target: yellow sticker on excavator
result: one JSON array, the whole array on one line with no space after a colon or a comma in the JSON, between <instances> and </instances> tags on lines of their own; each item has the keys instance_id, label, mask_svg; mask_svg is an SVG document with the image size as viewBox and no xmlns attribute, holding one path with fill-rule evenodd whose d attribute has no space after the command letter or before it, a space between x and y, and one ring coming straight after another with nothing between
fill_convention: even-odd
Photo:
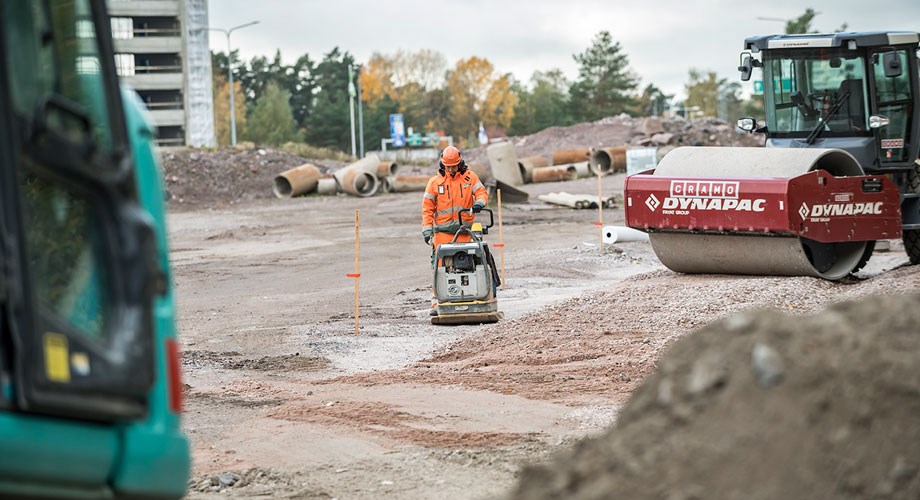
<instances>
[{"instance_id":1,"label":"yellow sticker on excavator","mask_svg":"<svg viewBox=\"0 0 920 500\"><path fill-rule=\"evenodd\" d=\"M61 334L50 332L45 332L43 341L46 377L50 382L69 383L71 377L69 364L68 343L66 336Z\"/></svg>"}]
</instances>

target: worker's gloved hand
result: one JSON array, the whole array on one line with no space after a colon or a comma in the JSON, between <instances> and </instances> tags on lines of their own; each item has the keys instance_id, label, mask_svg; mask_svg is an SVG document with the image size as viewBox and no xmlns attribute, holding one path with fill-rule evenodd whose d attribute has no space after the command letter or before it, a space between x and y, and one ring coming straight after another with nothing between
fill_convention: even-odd
<instances>
[{"instance_id":1,"label":"worker's gloved hand","mask_svg":"<svg viewBox=\"0 0 920 500\"><path fill-rule=\"evenodd\" d=\"M481 211L485 206L485 205L482 201L478 200L474 203L474 204L472 208L473 213L480 213Z\"/></svg>"},{"instance_id":2,"label":"worker's gloved hand","mask_svg":"<svg viewBox=\"0 0 920 500\"><path fill-rule=\"evenodd\" d=\"M433 235L433 231L425 229L427 230L423 230L422 234L426 245L430 245L431 243L430 242Z\"/></svg>"}]
</instances>

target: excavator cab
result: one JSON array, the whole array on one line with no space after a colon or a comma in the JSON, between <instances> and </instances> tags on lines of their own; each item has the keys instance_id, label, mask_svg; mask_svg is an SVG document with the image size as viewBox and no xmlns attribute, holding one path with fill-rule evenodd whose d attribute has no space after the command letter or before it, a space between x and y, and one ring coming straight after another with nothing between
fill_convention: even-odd
<instances>
[{"instance_id":1,"label":"excavator cab","mask_svg":"<svg viewBox=\"0 0 920 500\"><path fill-rule=\"evenodd\" d=\"M153 147L154 133L135 94L121 89L115 72L109 17L103 0L5 0L0 6L0 289L0 498L180 498L185 494L190 466L189 442L180 426L182 391L166 236L162 181Z\"/></svg>"}]
</instances>

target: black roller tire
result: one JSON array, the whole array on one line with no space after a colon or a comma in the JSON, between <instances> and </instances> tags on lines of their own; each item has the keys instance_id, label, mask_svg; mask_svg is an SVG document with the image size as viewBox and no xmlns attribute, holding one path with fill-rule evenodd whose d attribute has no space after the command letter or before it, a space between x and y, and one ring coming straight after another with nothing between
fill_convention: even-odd
<instances>
[{"instance_id":1,"label":"black roller tire","mask_svg":"<svg viewBox=\"0 0 920 500\"><path fill-rule=\"evenodd\" d=\"M910 263L914 265L920 264L920 230L904 230L902 237L905 246L905 250L910 259Z\"/></svg>"},{"instance_id":2,"label":"black roller tire","mask_svg":"<svg viewBox=\"0 0 920 500\"><path fill-rule=\"evenodd\" d=\"M902 233L902 239L904 243L906 252L910 260L910 263L914 265L920 264L920 230L904 230ZM907 175L907 192L920 193L920 166L915 163L913 169Z\"/></svg>"}]
</instances>

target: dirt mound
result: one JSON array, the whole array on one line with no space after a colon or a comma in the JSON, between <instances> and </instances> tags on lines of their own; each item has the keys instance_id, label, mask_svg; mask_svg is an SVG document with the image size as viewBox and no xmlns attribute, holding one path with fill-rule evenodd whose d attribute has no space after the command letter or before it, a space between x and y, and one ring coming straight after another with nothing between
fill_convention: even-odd
<instances>
[{"instance_id":1,"label":"dirt mound","mask_svg":"<svg viewBox=\"0 0 920 500\"><path fill-rule=\"evenodd\" d=\"M719 146L756 147L764 145L764 137L760 134L753 135L741 131L723 120L712 118L701 118L689 122L683 119L643 118L634 118L623 114L589 123L581 123L566 127L550 127L529 136L508 138L514 144L517 157L541 155L549 157L556 150L627 145L638 146L656 146L663 150L669 150L681 146ZM487 163L486 147L468 149L464 155L472 161Z\"/></svg>"},{"instance_id":2,"label":"dirt mound","mask_svg":"<svg viewBox=\"0 0 920 500\"><path fill-rule=\"evenodd\" d=\"M879 296L833 306L817 315L792 317L772 311L745 312L721 320L675 342L662 359L659 368L642 385L622 411L617 425L600 437L584 441L549 465L525 469L513 498L584 498L679 499L702 498L920 498L920 406L920 374L915 357L920 348L920 294L900 296Z\"/></svg>"}]
</instances>

